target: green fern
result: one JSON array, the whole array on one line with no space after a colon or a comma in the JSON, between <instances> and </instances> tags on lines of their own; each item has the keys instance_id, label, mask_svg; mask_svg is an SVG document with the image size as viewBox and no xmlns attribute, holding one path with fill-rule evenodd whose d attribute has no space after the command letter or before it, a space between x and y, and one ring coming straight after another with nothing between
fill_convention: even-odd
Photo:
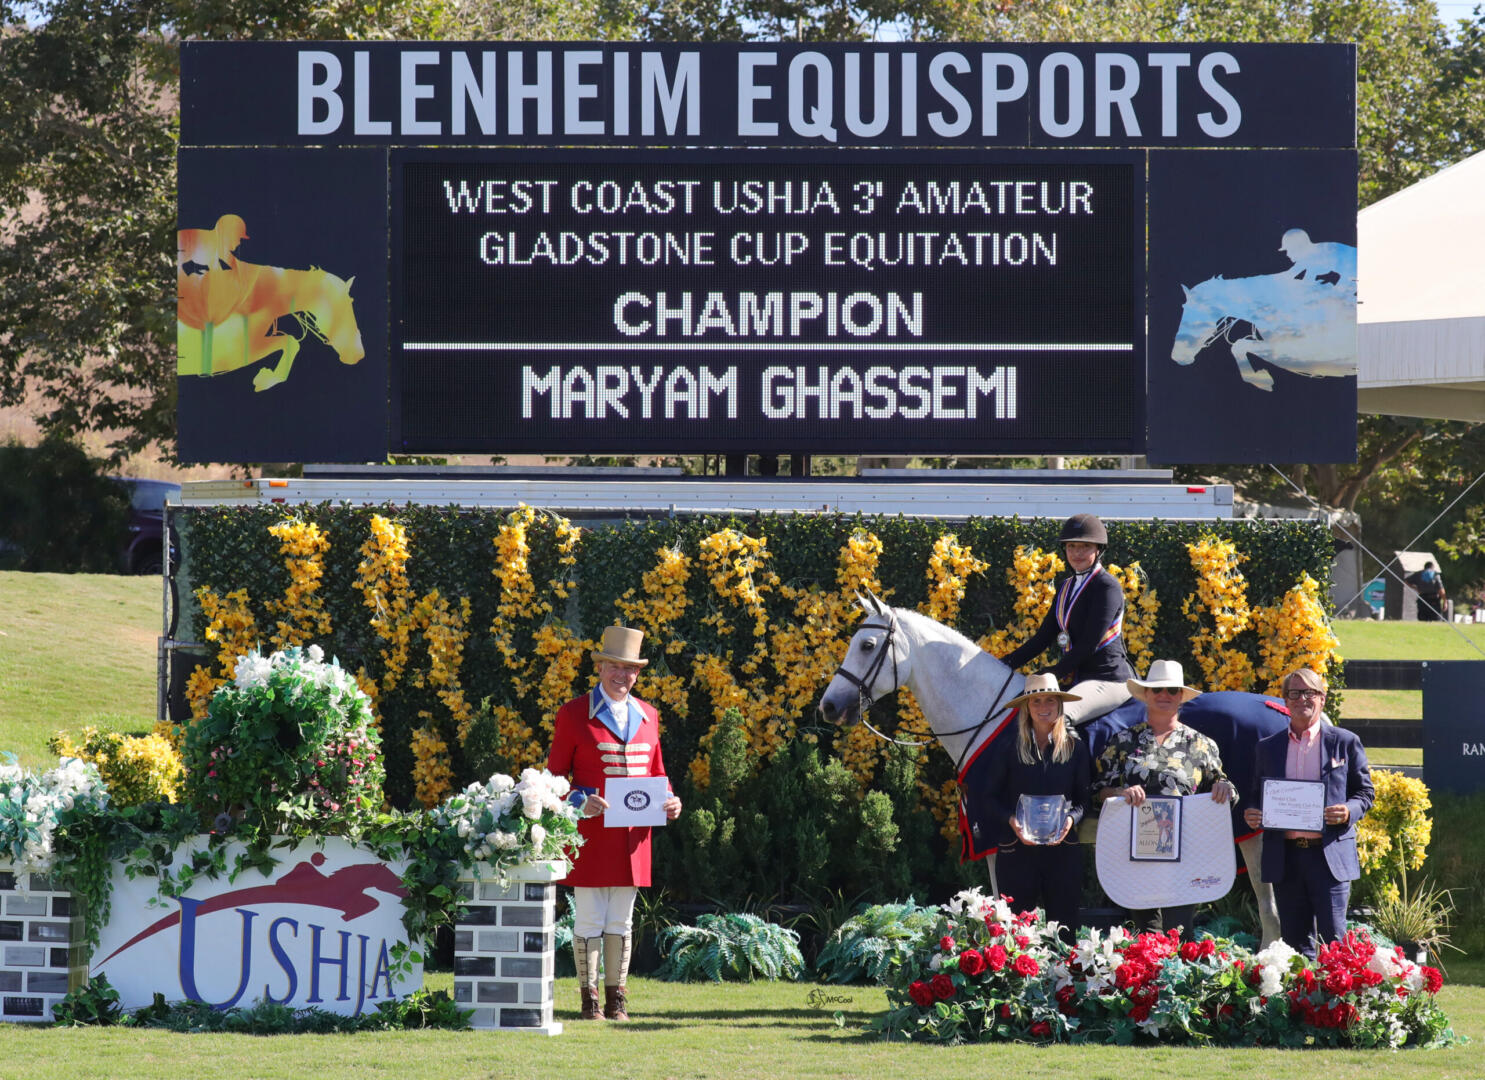
<instances>
[{"instance_id":1,"label":"green fern","mask_svg":"<svg viewBox=\"0 0 1485 1080\"><path fill-rule=\"evenodd\" d=\"M655 977L668 981L751 981L756 978L797 980L803 977L806 966L799 948L799 936L797 932L746 913L728 913L720 915L702 915L695 926L671 925L657 934L657 943L664 959Z\"/></svg>"},{"instance_id":2,"label":"green fern","mask_svg":"<svg viewBox=\"0 0 1485 1080\"><path fill-rule=\"evenodd\" d=\"M865 981L883 982L894 965L911 956L915 939L933 928L938 913L936 908L918 907L911 898L903 903L870 906L840 926L821 950L816 962L816 973L824 982L849 983Z\"/></svg>"}]
</instances>

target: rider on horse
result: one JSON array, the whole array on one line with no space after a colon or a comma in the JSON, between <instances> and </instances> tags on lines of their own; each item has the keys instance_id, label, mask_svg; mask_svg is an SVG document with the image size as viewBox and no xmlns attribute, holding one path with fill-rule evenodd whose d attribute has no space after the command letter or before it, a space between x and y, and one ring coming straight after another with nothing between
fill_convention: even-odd
<instances>
[{"instance_id":1,"label":"rider on horse","mask_svg":"<svg viewBox=\"0 0 1485 1080\"><path fill-rule=\"evenodd\" d=\"M1108 541L1106 528L1097 516L1085 513L1072 516L1064 523L1058 539L1073 573L1058 584L1053 607L1029 641L1001 659L1014 670L1042 654L1054 641L1061 650L1061 657L1047 669L1060 679L1072 678L1071 691L1082 699L1068 702L1066 712L1070 722L1080 725L1106 713L1130 698L1126 680L1134 676L1126 655L1122 631L1124 596L1120 583L1101 566L1101 554Z\"/></svg>"}]
</instances>

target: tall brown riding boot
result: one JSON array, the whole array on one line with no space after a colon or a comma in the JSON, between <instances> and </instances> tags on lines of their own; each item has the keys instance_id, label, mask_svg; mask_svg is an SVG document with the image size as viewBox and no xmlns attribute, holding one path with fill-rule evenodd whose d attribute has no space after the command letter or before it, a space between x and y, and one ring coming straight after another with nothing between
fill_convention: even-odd
<instances>
[{"instance_id":1,"label":"tall brown riding boot","mask_svg":"<svg viewBox=\"0 0 1485 1080\"><path fill-rule=\"evenodd\" d=\"M604 1014L599 1004L598 993L596 987L584 987L580 988L582 1004L580 1018L582 1020L596 1020L600 1021L604 1019Z\"/></svg>"},{"instance_id":2,"label":"tall brown riding boot","mask_svg":"<svg viewBox=\"0 0 1485 1080\"><path fill-rule=\"evenodd\" d=\"M604 1018L613 1021L628 1021L626 988L622 986L615 986L605 985L605 995Z\"/></svg>"},{"instance_id":3,"label":"tall brown riding boot","mask_svg":"<svg viewBox=\"0 0 1485 1080\"><path fill-rule=\"evenodd\" d=\"M575 937L573 941L574 956L582 1002L580 1020L600 1020L604 1018L600 1007L596 985L599 967L600 938L596 937L584 939Z\"/></svg>"},{"instance_id":4,"label":"tall brown riding boot","mask_svg":"<svg viewBox=\"0 0 1485 1080\"><path fill-rule=\"evenodd\" d=\"M627 1011L626 983L631 954L632 935L628 934L603 934L605 981L605 1017L610 1020L625 1021L629 1019Z\"/></svg>"}]
</instances>

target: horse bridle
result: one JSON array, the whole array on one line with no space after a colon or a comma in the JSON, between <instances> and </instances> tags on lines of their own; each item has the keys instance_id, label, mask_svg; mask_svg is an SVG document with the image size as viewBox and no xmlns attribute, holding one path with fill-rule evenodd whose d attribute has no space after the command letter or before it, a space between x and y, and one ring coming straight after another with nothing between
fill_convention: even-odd
<instances>
[{"instance_id":1,"label":"horse bridle","mask_svg":"<svg viewBox=\"0 0 1485 1080\"><path fill-rule=\"evenodd\" d=\"M894 693L900 686L896 654L893 642L896 630L896 619L888 612L886 624L880 624L867 621L857 628L857 633L866 630L884 630L886 635L882 643L885 647L885 653L874 657L865 674L859 677L847 669L842 661L834 674L857 687L861 712L861 723L880 739L897 745L917 747L929 745L929 741L908 741L886 735L869 722L868 713L874 702L870 687L885 664L889 653L892 660L893 682L888 694ZM968 732L969 736L955 763L955 775L961 771L965 757L975 740L975 736L990 721L997 711L1014 674L1014 670L1008 667L1006 677L985 715L978 723L954 731L935 733L938 740Z\"/></svg>"},{"instance_id":2,"label":"horse bridle","mask_svg":"<svg viewBox=\"0 0 1485 1080\"><path fill-rule=\"evenodd\" d=\"M873 726L866 717L874 702L870 687L875 681L890 654L892 662L893 684L887 694L894 693L900 686L899 675L894 644L896 621L889 613L886 623L880 624L867 621L857 628L857 633L866 630L884 630L886 635L882 643L886 647L873 658L864 675L859 677L845 667L844 660L835 671L834 676L843 678L858 688L858 699L861 711L861 722L879 738L899 745L912 746L928 745L924 742L900 740L886 735Z\"/></svg>"},{"instance_id":3,"label":"horse bridle","mask_svg":"<svg viewBox=\"0 0 1485 1080\"><path fill-rule=\"evenodd\" d=\"M1252 337L1246 336L1242 340L1263 340L1262 335L1252 323L1234 316L1228 315L1219 319L1211 333L1205 338L1197 348L1198 353L1215 343L1220 337L1228 346L1237 343L1231 335L1233 328L1246 321L1253 331Z\"/></svg>"}]
</instances>

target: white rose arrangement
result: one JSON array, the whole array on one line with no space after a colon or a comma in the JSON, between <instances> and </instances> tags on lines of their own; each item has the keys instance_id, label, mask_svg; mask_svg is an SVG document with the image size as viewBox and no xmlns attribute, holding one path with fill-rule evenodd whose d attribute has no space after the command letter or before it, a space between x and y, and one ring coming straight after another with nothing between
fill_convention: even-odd
<instances>
[{"instance_id":1,"label":"white rose arrangement","mask_svg":"<svg viewBox=\"0 0 1485 1080\"><path fill-rule=\"evenodd\" d=\"M566 800L570 790L567 780L545 771L527 768L518 781L499 773L484 782L476 782L446 800L432 812L433 823L459 837L463 858L470 863L487 863L501 877L509 868L526 862L569 858L568 851L580 842L577 833L578 809Z\"/></svg>"}]
</instances>

